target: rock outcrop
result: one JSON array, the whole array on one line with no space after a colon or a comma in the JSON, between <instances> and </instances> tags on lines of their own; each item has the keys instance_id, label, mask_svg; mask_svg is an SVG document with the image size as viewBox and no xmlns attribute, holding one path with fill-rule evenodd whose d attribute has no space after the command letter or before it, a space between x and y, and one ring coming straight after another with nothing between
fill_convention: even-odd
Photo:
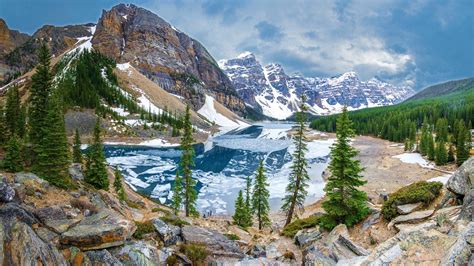
<instances>
[{"instance_id":1,"label":"rock outcrop","mask_svg":"<svg viewBox=\"0 0 474 266\"><path fill-rule=\"evenodd\" d=\"M209 229L200 227L187 225L182 228L182 236L185 243L192 244L198 244L206 246L206 247L212 255L227 257L234 257L241 258L245 256L239 246L233 241L230 240L226 237L220 233L214 230Z\"/></svg>"},{"instance_id":2,"label":"rock outcrop","mask_svg":"<svg viewBox=\"0 0 474 266\"><path fill-rule=\"evenodd\" d=\"M7 183L5 179L1 181L0 182L0 202L4 202L7 203L13 201L13 200L15 196L15 190Z\"/></svg>"},{"instance_id":3,"label":"rock outcrop","mask_svg":"<svg viewBox=\"0 0 474 266\"><path fill-rule=\"evenodd\" d=\"M463 196L469 192L470 190L474 188L474 157L470 157L467 161L464 162L448 180L446 187L452 192L458 195Z\"/></svg>"},{"instance_id":4,"label":"rock outcrop","mask_svg":"<svg viewBox=\"0 0 474 266\"><path fill-rule=\"evenodd\" d=\"M181 236L180 238L181 230L179 227L167 224L161 220L157 218L151 220L159 236L166 246L174 245L175 244L179 241L181 241Z\"/></svg>"},{"instance_id":5,"label":"rock outcrop","mask_svg":"<svg viewBox=\"0 0 474 266\"><path fill-rule=\"evenodd\" d=\"M93 48L121 63L129 62L144 75L158 84L167 91L181 95L194 105L194 109L198 110L204 103L204 92L214 94L215 99L233 111L242 112L245 108L244 103L235 91L233 86L225 74L219 68L216 61L200 43L177 29L155 14L145 9L132 5L119 4L108 11L104 10L97 25L97 29L92 40Z\"/></svg>"}]
</instances>

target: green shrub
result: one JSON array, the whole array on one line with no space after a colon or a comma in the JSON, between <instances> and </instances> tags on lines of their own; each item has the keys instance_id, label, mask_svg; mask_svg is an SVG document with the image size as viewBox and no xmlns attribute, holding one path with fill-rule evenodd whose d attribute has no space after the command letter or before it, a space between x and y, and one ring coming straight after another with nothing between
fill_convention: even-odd
<instances>
[{"instance_id":1,"label":"green shrub","mask_svg":"<svg viewBox=\"0 0 474 266\"><path fill-rule=\"evenodd\" d=\"M144 235L149 234L155 232L155 228L153 224L149 219L148 221L142 222L135 222L137 228L133 235L134 238L139 239L143 239Z\"/></svg>"},{"instance_id":2,"label":"green shrub","mask_svg":"<svg viewBox=\"0 0 474 266\"><path fill-rule=\"evenodd\" d=\"M421 181L409 185L398 190L390 195L388 200L384 203L382 209L382 213L385 219L389 221L390 220L397 216L397 205L407 204L421 202L426 205L433 201L440 193L443 184L439 182L431 182Z\"/></svg>"},{"instance_id":3,"label":"green shrub","mask_svg":"<svg viewBox=\"0 0 474 266\"><path fill-rule=\"evenodd\" d=\"M191 244L186 244L181 246L180 251L183 253L192 261L193 265L198 265L203 263L207 257L208 256L208 252L206 248L205 247L201 245Z\"/></svg>"},{"instance_id":4,"label":"green shrub","mask_svg":"<svg viewBox=\"0 0 474 266\"><path fill-rule=\"evenodd\" d=\"M129 207L136 209L141 209L142 207L141 205L135 202L128 199L125 200L125 201Z\"/></svg>"},{"instance_id":5,"label":"green shrub","mask_svg":"<svg viewBox=\"0 0 474 266\"><path fill-rule=\"evenodd\" d=\"M177 257L174 255L169 256L166 260L166 265L168 266L172 266L179 265Z\"/></svg>"},{"instance_id":6,"label":"green shrub","mask_svg":"<svg viewBox=\"0 0 474 266\"><path fill-rule=\"evenodd\" d=\"M282 235L289 237L294 237L298 231L302 229L314 227L319 224L319 219L321 219L317 216L310 216L310 217L302 219L298 219L289 224L283 228Z\"/></svg>"},{"instance_id":7,"label":"green shrub","mask_svg":"<svg viewBox=\"0 0 474 266\"><path fill-rule=\"evenodd\" d=\"M229 239L234 241L239 240L240 240L240 237L234 234L224 234L224 236L225 236Z\"/></svg>"},{"instance_id":8,"label":"green shrub","mask_svg":"<svg viewBox=\"0 0 474 266\"><path fill-rule=\"evenodd\" d=\"M189 223L185 221L178 218L179 217L174 217L170 215L166 215L168 216L161 217L159 218L163 221L168 224L169 224L181 227L185 225L189 225Z\"/></svg>"},{"instance_id":9,"label":"green shrub","mask_svg":"<svg viewBox=\"0 0 474 266\"><path fill-rule=\"evenodd\" d=\"M152 208L152 212L159 212L163 213L168 216L172 214L171 213L169 210L159 207L154 207L156 208Z\"/></svg>"}]
</instances>

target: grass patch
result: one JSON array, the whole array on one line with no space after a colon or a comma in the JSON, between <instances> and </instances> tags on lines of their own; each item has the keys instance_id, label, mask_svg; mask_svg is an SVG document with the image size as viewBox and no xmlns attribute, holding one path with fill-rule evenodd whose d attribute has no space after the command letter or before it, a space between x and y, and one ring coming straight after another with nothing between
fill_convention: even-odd
<instances>
[{"instance_id":1,"label":"grass patch","mask_svg":"<svg viewBox=\"0 0 474 266\"><path fill-rule=\"evenodd\" d=\"M409 185L398 190L390 195L388 200L384 202L382 209L382 213L385 219L389 221L397 216L397 206L400 205L421 202L427 205L435 199L440 193L443 184L439 182L431 182L421 181Z\"/></svg>"},{"instance_id":2,"label":"grass patch","mask_svg":"<svg viewBox=\"0 0 474 266\"><path fill-rule=\"evenodd\" d=\"M281 234L284 236L293 238L299 230L301 230L306 228L310 228L314 227L319 224L319 221L320 217L314 216L310 216L310 217L302 219L298 219L289 224L283 228L283 230Z\"/></svg>"},{"instance_id":3,"label":"grass patch","mask_svg":"<svg viewBox=\"0 0 474 266\"><path fill-rule=\"evenodd\" d=\"M229 239L234 241L239 240L240 240L240 237L234 234L224 234L224 236L225 236Z\"/></svg>"},{"instance_id":4,"label":"grass patch","mask_svg":"<svg viewBox=\"0 0 474 266\"><path fill-rule=\"evenodd\" d=\"M199 265L203 263L207 257L208 256L208 252L206 248L205 247L201 245L191 244L185 244L180 247L180 251L183 253L192 261L193 265Z\"/></svg>"},{"instance_id":5,"label":"grass patch","mask_svg":"<svg viewBox=\"0 0 474 266\"><path fill-rule=\"evenodd\" d=\"M181 218L170 216L172 215L166 215L168 216L161 217L159 218L163 221L168 224L169 224L181 227L185 225L189 225L189 223L185 221L180 219Z\"/></svg>"},{"instance_id":6,"label":"grass patch","mask_svg":"<svg viewBox=\"0 0 474 266\"><path fill-rule=\"evenodd\" d=\"M155 228L153 224L149 219L148 221L142 222L135 222L137 228L133 235L134 238L139 239L143 239L143 237L147 234L149 234L155 232Z\"/></svg>"},{"instance_id":7,"label":"grass patch","mask_svg":"<svg viewBox=\"0 0 474 266\"><path fill-rule=\"evenodd\" d=\"M167 216L170 216L171 215L171 211L168 210L160 207L154 207L156 208L152 208L152 212L159 212L163 213Z\"/></svg>"},{"instance_id":8,"label":"grass patch","mask_svg":"<svg viewBox=\"0 0 474 266\"><path fill-rule=\"evenodd\" d=\"M142 207L141 205L135 202L128 199L126 199L126 204L130 207L136 209L141 209Z\"/></svg>"}]
</instances>

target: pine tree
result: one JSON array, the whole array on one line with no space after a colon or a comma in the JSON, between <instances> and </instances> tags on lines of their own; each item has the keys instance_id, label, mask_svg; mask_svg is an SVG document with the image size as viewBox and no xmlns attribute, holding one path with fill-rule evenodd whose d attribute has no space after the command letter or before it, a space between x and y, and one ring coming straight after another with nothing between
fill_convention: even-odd
<instances>
[{"instance_id":1,"label":"pine tree","mask_svg":"<svg viewBox=\"0 0 474 266\"><path fill-rule=\"evenodd\" d=\"M19 172L23 170L23 159L21 154L22 150L22 145L21 140L17 135L13 135L9 140L7 144L5 153L5 157L3 161L3 166L7 171L14 172Z\"/></svg>"},{"instance_id":2,"label":"pine tree","mask_svg":"<svg viewBox=\"0 0 474 266\"><path fill-rule=\"evenodd\" d=\"M197 192L195 187L197 182L192 179L192 172L191 168L194 167L194 159L195 153L194 149L192 145L194 141L192 134L192 128L190 110L189 105L187 105L186 110L184 125L184 133L181 139L181 146L182 154L180 164L183 175L184 193L184 200L185 216L198 216L199 214L196 208Z\"/></svg>"},{"instance_id":3,"label":"pine tree","mask_svg":"<svg viewBox=\"0 0 474 266\"><path fill-rule=\"evenodd\" d=\"M293 163L291 167L291 172L289 178L289 182L286 188L286 196L282 199L283 204L281 208L287 215L285 226L291 223L295 211L304 209L304 202L308 192L306 190L308 186L307 182L310 180L307 170L307 162L305 158L305 154L307 151L307 140L305 136L305 118L304 113L307 109L305 105L305 97L303 96L301 105L300 106L300 110L297 114L298 129L294 138L295 150L293 154Z\"/></svg>"},{"instance_id":4,"label":"pine tree","mask_svg":"<svg viewBox=\"0 0 474 266\"><path fill-rule=\"evenodd\" d=\"M77 128L75 131L73 147L73 162L76 163L82 163L83 161L81 150L81 141L79 131Z\"/></svg>"},{"instance_id":5,"label":"pine tree","mask_svg":"<svg viewBox=\"0 0 474 266\"><path fill-rule=\"evenodd\" d=\"M254 186L252 202L253 202L252 207L257 218L259 230L262 230L264 226L270 225L270 220L268 215L270 209L268 199L269 201L269 192L267 188L269 184L266 181L266 177L264 173L263 161L261 161L256 174Z\"/></svg>"},{"instance_id":6,"label":"pine tree","mask_svg":"<svg viewBox=\"0 0 474 266\"><path fill-rule=\"evenodd\" d=\"M118 169L115 169L114 173L114 177L115 177L113 185L116 193L117 193L118 196L120 201L126 201L126 195L122 182L123 177L121 173Z\"/></svg>"},{"instance_id":7,"label":"pine tree","mask_svg":"<svg viewBox=\"0 0 474 266\"><path fill-rule=\"evenodd\" d=\"M470 135L469 130L467 130L465 125L463 121L458 122L458 126L457 133L458 131L456 150L456 162L458 166L463 165L461 164L469 158L470 147L469 143L470 143L471 136Z\"/></svg>"},{"instance_id":8,"label":"pine tree","mask_svg":"<svg viewBox=\"0 0 474 266\"><path fill-rule=\"evenodd\" d=\"M422 155L427 155L428 153L429 147L428 149L429 144L428 141L429 143L428 137L429 139L429 126L427 122L427 118L425 117L422 125L421 134L420 145L419 150Z\"/></svg>"},{"instance_id":9,"label":"pine tree","mask_svg":"<svg viewBox=\"0 0 474 266\"><path fill-rule=\"evenodd\" d=\"M182 205L183 197L183 187L182 180L179 173L179 170L177 170L175 179L174 183L172 201L172 208L174 211L175 215L177 215L181 209Z\"/></svg>"},{"instance_id":10,"label":"pine tree","mask_svg":"<svg viewBox=\"0 0 474 266\"><path fill-rule=\"evenodd\" d=\"M244 210L245 210L244 225L244 227L247 227L252 226L253 222L252 221L252 217L253 211L252 206L251 187L251 179L249 175L246 180L247 181L246 184L245 194L246 194Z\"/></svg>"},{"instance_id":11,"label":"pine tree","mask_svg":"<svg viewBox=\"0 0 474 266\"><path fill-rule=\"evenodd\" d=\"M435 155L436 151L435 150L435 146L433 138L431 131L430 130L427 137L428 139L428 154L428 159L432 161L435 159Z\"/></svg>"},{"instance_id":12,"label":"pine tree","mask_svg":"<svg viewBox=\"0 0 474 266\"><path fill-rule=\"evenodd\" d=\"M38 53L38 63L35 74L32 77L32 83L30 89L28 122L29 120L29 138L34 150L36 153L41 152L35 149L40 143L44 134L44 132L48 126L45 122L48 112L48 99L50 95L52 83L52 76L50 64L51 58L50 52L47 45L44 41L39 48Z\"/></svg>"},{"instance_id":13,"label":"pine tree","mask_svg":"<svg viewBox=\"0 0 474 266\"><path fill-rule=\"evenodd\" d=\"M24 126L25 120L22 113L25 109L22 109L20 97L19 92L17 86L13 86L8 90L7 97L5 115L7 130L9 136L17 135L19 138L23 137L25 125Z\"/></svg>"},{"instance_id":14,"label":"pine tree","mask_svg":"<svg viewBox=\"0 0 474 266\"><path fill-rule=\"evenodd\" d=\"M8 129L7 129L5 113L5 109L2 104L1 106L0 104L0 132L4 132L1 134L0 135L0 147L4 145L7 142L8 138L6 133Z\"/></svg>"},{"instance_id":15,"label":"pine tree","mask_svg":"<svg viewBox=\"0 0 474 266\"><path fill-rule=\"evenodd\" d=\"M360 165L360 161L354 159L359 152L350 146L350 140L354 135L352 128L352 123L349 118L346 107L344 108L337 121L336 132L337 141L331 148L331 160L329 167L331 174L324 189L328 198L322 205L326 213L322 218L321 225L327 228L332 228L341 222L350 227L365 217L368 213L368 209L366 203L368 199L366 193L356 188L363 185L367 182L362 179L361 173L363 169Z\"/></svg>"},{"instance_id":16,"label":"pine tree","mask_svg":"<svg viewBox=\"0 0 474 266\"><path fill-rule=\"evenodd\" d=\"M108 177L106 164L106 160L101 139L100 119L98 117L96 123L94 130L94 135L93 142L91 145L87 154L86 165L85 181L93 186L98 189L109 190L109 181Z\"/></svg>"},{"instance_id":17,"label":"pine tree","mask_svg":"<svg viewBox=\"0 0 474 266\"><path fill-rule=\"evenodd\" d=\"M43 135L37 146L36 163L34 166L34 171L49 182L59 187L68 188L72 183L67 170L70 163L69 150L65 126L63 110L59 96L55 94L51 96L48 102L48 111L44 121L45 128L42 129Z\"/></svg>"},{"instance_id":18,"label":"pine tree","mask_svg":"<svg viewBox=\"0 0 474 266\"><path fill-rule=\"evenodd\" d=\"M448 154L445 145L446 144L442 141L437 142L436 151L435 161L436 165L445 165L448 161Z\"/></svg>"},{"instance_id":19,"label":"pine tree","mask_svg":"<svg viewBox=\"0 0 474 266\"><path fill-rule=\"evenodd\" d=\"M237 198L235 204L235 212L233 216L232 217L235 224L242 227L245 227L245 222L246 224L245 218L246 220L245 207L245 202L244 202L242 190L240 190Z\"/></svg>"}]
</instances>

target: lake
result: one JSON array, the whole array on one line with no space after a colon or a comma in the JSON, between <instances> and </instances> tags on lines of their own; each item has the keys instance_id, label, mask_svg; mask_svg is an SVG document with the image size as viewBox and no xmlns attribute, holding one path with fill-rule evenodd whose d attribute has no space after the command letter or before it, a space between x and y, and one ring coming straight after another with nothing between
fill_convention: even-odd
<instances>
[{"instance_id":1,"label":"lake","mask_svg":"<svg viewBox=\"0 0 474 266\"><path fill-rule=\"evenodd\" d=\"M262 123L252 125L246 128L232 130L210 137L206 143L195 145L196 155L193 176L197 181L198 198L197 207L201 213L211 211L216 214L232 214L234 210L234 203L240 189L244 190L247 176L253 178L260 161L264 160L265 172L269 183L270 199L270 204L272 211L277 211L281 205L281 200L285 194L292 158L291 154L294 150L294 146L287 134L293 124L279 123ZM172 195L172 187L181 153L178 147L169 147L157 148L141 146L119 145L104 145L108 164L118 167L125 177L125 181L136 190L155 198L166 204L170 202ZM308 195L307 202L311 202L322 197L324 184L322 173L327 166L330 146L333 139L311 141L308 145L309 150L306 156L310 167L308 171L311 179L308 189Z\"/></svg>"}]
</instances>

